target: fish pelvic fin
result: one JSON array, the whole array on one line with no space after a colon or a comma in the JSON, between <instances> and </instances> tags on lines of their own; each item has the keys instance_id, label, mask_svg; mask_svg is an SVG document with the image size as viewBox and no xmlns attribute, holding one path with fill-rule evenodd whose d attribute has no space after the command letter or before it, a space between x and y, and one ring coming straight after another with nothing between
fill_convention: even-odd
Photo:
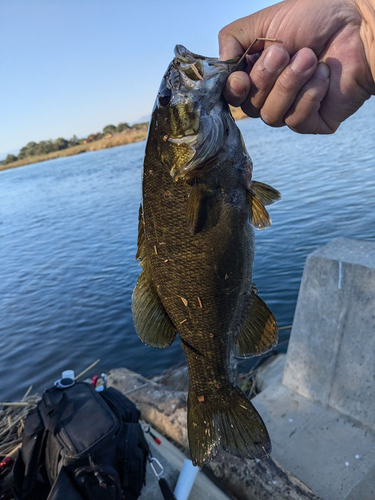
<instances>
[{"instance_id":1,"label":"fish pelvic fin","mask_svg":"<svg viewBox=\"0 0 375 500\"><path fill-rule=\"evenodd\" d=\"M143 270L139 277L138 281L133 293L132 304L132 308L135 330L140 338L146 345L158 348L164 348L172 344L176 337L176 330L167 313L165 310L160 298L157 293L156 288L151 278L148 268L147 262L143 261Z\"/></svg>"},{"instance_id":2,"label":"fish pelvic fin","mask_svg":"<svg viewBox=\"0 0 375 500\"><path fill-rule=\"evenodd\" d=\"M132 296L132 308L135 330L142 341L147 345L158 348L164 348L172 344L176 336L176 330L167 313L165 310L152 279L146 251L146 243L142 210L142 205L140 205L139 214L138 237L138 248L136 258L140 260L140 263L143 269L140 275Z\"/></svg>"},{"instance_id":3,"label":"fish pelvic fin","mask_svg":"<svg viewBox=\"0 0 375 500\"><path fill-rule=\"evenodd\" d=\"M268 351L277 344L278 338L278 329L276 319L273 314L262 299L252 290L246 315L239 332L235 339L234 352L237 357L246 358L259 355Z\"/></svg>"},{"instance_id":4,"label":"fish pelvic fin","mask_svg":"<svg viewBox=\"0 0 375 500\"><path fill-rule=\"evenodd\" d=\"M189 232L193 235L203 230L203 228L208 229L215 226L220 218L221 206L218 198L217 191L213 189L204 183L196 183L192 188L189 194L187 209L187 225Z\"/></svg>"},{"instance_id":5,"label":"fish pelvic fin","mask_svg":"<svg viewBox=\"0 0 375 500\"><path fill-rule=\"evenodd\" d=\"M260 197L256 195L252 189L247 189L246 196L248 205L250 212L251 223L256 229L261 230L265 229L271 226L271 219Z\"/></svg>"},{"instance_id":6,"label":"fish pelvic fin","mask_svg":"<svg viewBox=\"0 0 375 500\"><path fill-rule=\"evenodd\" d=\"M236 386L230 386L211 393L202 395L195 390L189 390L188 401L188 433L191 458L194 465L202 466L213 459L220 450L224 450L240 458L265 458L271 451L271 442L265 424L258 413L242 391Z\"/></svg>"},{"instance_id":7,"label":"fish pelvic fin","mask_svg":"<svg viewBox=\"0 0 375 500\"><path fill-rule=\"evenodd\" d=\"M266 184L256 181L251 181L250 189L259 197L264 205L270 205L277 201L281 200L281 193L277 190Z\"/></svg>"}]
</instances>

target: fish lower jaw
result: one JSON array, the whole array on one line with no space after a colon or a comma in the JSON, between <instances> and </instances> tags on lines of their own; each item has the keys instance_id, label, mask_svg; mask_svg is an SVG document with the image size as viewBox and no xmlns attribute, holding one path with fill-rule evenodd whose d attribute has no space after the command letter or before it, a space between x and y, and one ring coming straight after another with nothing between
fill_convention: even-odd
<instances>
[{"instance_id":1,"label":"fish lower jaw","mask_svg":"<svg viewBox=\"0 0 375 500\"><path fill-rule=\"evenodd\" d=\"M168 136L167 139L170 142L177 145L185 144L189 146L193 146L196 144L197 140L198 134L196 134L192 131L193 133L174 137Z\"/></svg>"}]
</instances>

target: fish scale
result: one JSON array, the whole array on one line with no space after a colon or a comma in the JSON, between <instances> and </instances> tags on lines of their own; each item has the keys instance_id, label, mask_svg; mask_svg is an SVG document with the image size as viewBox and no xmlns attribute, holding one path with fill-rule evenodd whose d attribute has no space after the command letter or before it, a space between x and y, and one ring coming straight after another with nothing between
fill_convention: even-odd
<instances>
[{"instance_id":1,"label":"fish scale","mask_svg":"<svg viewBox=\"0 0 375 500\"><path fill-rule=\"evenodd\" d=\"M180 45L175 48L175 56L163 79L151 119L144 163L137 257L141 260L142 271L133 294L133 311L135 328L142 341L153 347L166 348L179 334L189 370L188 423L189 445L193 463L200 466L213 458L221 448L239 457L261 458L269 453L271 446L265 425L253 406L231 378L230 357L233 350L240 356L252 356L269 350L277 342L277 325L274 316L257 294L252 284L252 272L254 257L254 242L253 225L262 229L271 223L264 205L279 199L279 193L268 186L251 180L252 164L239 131L221 94L227 77L237 64L239 59L225 62L193 54Z\"/></svg>"}]
</instances>

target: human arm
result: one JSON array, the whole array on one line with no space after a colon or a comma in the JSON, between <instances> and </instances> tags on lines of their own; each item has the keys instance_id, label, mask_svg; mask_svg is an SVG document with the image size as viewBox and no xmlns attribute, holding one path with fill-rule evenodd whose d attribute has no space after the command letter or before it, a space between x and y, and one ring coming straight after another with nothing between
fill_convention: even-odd
<instances>
[{"instance_id":1,"label":"human arm","mask_svg":"<svg viewBox=\"0 0 375 500\"><path fill-rule=\"evenodd\" d=\"M228 59L242 53L257 37L274 38L279 42L257 42L251 51L252 55L261 52L259 59L250 55L247 72L235 72L229 77L224 95L230 104L241 107L251 117L260 117L268 124L274 126L288 125L292 129L301 133L332 133L375 92L375 0L286 0L252 15L238 20L222 29L219 35L220 58Z\"/></svg>"}]
</instances>

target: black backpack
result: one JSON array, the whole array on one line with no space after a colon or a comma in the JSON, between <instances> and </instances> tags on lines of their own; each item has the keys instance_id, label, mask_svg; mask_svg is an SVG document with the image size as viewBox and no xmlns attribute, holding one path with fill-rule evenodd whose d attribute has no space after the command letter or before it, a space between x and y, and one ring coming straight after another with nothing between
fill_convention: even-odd
<instances>
[{"instance_id":1,"label":"black backpack","mask_svg":"<svg viewBox=\"0 0 375 500\"><path fill-rule=\"evenodd\" d=\"M137 500L145 481L146 464L150 451L139 422L140 412L131 401L114 388L109 388L99 393L90 385L78 382L66 389L53 388L46 390L37 408L31 410L25 422L21 448L13 469L14 495L17 500L123 500Z\"/></svg>"}]
</instances>

